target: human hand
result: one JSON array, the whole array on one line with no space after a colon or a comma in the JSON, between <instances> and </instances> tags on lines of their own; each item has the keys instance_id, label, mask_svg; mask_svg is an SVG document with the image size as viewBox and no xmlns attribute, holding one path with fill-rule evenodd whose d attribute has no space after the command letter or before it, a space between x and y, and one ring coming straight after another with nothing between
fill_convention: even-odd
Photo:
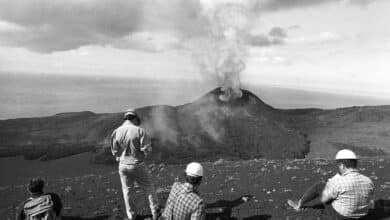
<instances>
[{"instance_id":1,"label":"human hand","mask_svg":"<svg viewBox=\"0 0 390 220\"><path fill-rule=\"evenodd\" d=\"M252 199L253 199L254 196L250 195L243 195L242 197L241 195L241 199L244 203L248 202Z\"/></svg>"}]
</instances>

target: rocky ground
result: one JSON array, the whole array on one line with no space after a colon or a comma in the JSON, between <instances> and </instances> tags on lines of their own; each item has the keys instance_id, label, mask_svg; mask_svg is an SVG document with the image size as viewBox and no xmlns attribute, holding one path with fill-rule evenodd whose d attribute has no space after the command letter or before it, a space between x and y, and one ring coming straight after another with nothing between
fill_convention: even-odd
<instances>
[{"instance_id":1,"label":"rocky ground","mask_svg":"<svg viewBox=\"0 0 390 220\"><path fill-rule=\"evenodd\" d=\"M287 207L286 202L287 198L297 198L311 185L318 181L330 178L336 172L335 165L332 161L319 159L307 160L269 160L227 161L221 160L205 163L206 175L200 189L202 195L206 203L214 203L218 201L219 208L211 208L207 210L209 219L325 219L320 210L310 209L298 213ZM115 167L107 167L103 169L91 169L90 173L74 172L76 176L69 176L63 177L58 173L46 177L48 184L46 191L55 192L59 194L63 200L64 205L63 214L65 219L123 219L124 213L119 178ZM390 174L388 170L390 166L390 159L386 158L362 159L360 166L362 173L372 178L376 186L375 199L383 201L376 204L387 204L387 208L377 207L376 213L381 216L376 219L390 219ZM150 167L155 178L158 194L162 204L164 204L169 192L171 184L177 179L181 178L185 165L175 165L151 164ZM7 184L0 187L0 215L2 219L13 219L16 206L28 196L22 183L13 185ZM148 214L141 190L136 187L136 196L139 200L141 213ZM255 196L249 202L241 204L233 204L236 199L244 195L251 195ZM238 206L229 208L222 208L230 204ZM383 209L387 209L387 213L382 213ZM26 180L30 174L26 172Z\"/></svg>"}]
</instances>

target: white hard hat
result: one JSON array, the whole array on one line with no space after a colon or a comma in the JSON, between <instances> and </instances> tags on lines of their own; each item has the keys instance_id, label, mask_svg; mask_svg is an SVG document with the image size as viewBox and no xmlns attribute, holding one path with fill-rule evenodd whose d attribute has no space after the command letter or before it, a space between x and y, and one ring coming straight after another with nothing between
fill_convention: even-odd
<instances>
[{"instance_id":1,"label":"white hard hat","mask_svg":"<svg viewBox=\"0 0 390 220\"><path fill-rule=\"evenodd\" d=\"M189 176L198 177L202 177L204 172L203 169L202 165L200 163L194 162L192 162L188 164L186 168L185 173Z\"/></svg>"},{"instance_id":2,"label":"white hard hat","mask_svg":"<svg viewBox=\"0 0 390 220\"><path fill-rule=\"evenodd\" d=\"M358 159L355 153L352 151L348 149L344 149L339 151L338 151L335 158L336 160L345 159Z\"/></svg>"},{"instance_id":3,"label":"white hard hat","mask_svg":"<svg viewBox=\"0 0 390 220\"><path fill-rule=\"evenodd\" d=\"M130 115L135 116L137 116L137 114L136 114L134 109L129 109L124 113L124 117L126 117Z\"/></svg>"}]
</instances>

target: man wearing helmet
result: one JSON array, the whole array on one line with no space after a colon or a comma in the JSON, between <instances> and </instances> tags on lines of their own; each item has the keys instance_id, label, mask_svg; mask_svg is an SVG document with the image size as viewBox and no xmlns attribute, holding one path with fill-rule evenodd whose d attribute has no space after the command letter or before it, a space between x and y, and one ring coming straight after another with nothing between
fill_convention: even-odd
<instances>
[{"instance_id":1,"label":"man wearing helmet","mask_svg":"<svg viewBox=\"0 0 390 220\"><path fill-rule=\"evenodd\" d=\"M288 199L288 204L297 211L304 207L307 203L319 197L321 203L325 206L327 214L331 216L334 219L361 219L367 216L370 201L372 198L374 187L374 185L371 179L359 173L357 169L357 157L355 153L347 149L342 149L336 155L336 161L340 173L329 179L326 183L322 182L315 185L305 192L301 199L296 202Z\"/></svg>"},{"instance_id":2,"label":"man wearing helmet","mask_svg":"<svg viewBox=\"0 0 390 220\"><path fill-rule=\"evenodd\" d=\"M168 198L165 209L162 215L164 220L200 220L205 219L205 206L203 200L198 193L198 187L200 186L203 175L203 168L201 164L194 162L188 164L185 171L185 182L183 183L175 182L173 185Z\"/></svg>"},{"instance_id":3,"label":"man wearing helmet","mask_svg":"<svg viewBox=\"0 0 390 220\"><path fill-rule=\"evenodd\" d=\"M144 160L151 151L151 143L147 136L145 131L140 127L140 119L134 110L127 110L124 115L124 123L114 131L111 137L111 149L113 155L119 163L119 172L127 216L131 220L136 218L136 214L135 203L131 193L135 181L147 194L150 207L152 213L153 219L157 219L159 213L158 208L158 204L153 182L148 169L144 162Z\"/></svg>"}]
</instances>

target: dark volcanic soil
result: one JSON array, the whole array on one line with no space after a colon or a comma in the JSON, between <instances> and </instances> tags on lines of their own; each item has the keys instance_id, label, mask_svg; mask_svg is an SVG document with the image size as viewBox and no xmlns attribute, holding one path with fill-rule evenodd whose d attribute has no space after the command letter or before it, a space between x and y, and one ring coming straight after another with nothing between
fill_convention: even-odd
<instances>
[{"instance_id":1,"label":"dark volcanic soil","mask_svg":"<svg viewBox=\"0 0 390 220\"><path fill-rule=\"evenodd\" d=\"M243 195L251 194L255 196L252 201L233 208L231 214L231 218L244 219L324 219L320 210L307 210L297 213L287 207L285 202L289 198L298 198L306 188L320 180L325 180L335 174L335 167L332 161L325 160L272 160L228 161L220 160L214 163L205 163L206 175L200 191L206 203L212 203L218 200L226 200L231 201ZM9 161L0 163L2 167L1 176L7 176L8 180L1 181L0 194L0 213L1 219L13 219L15 206L28 197L22 180L38 175L45 177L49 181L45 191L58 193L63 199L64 205L63 215L70 219L118 219L124 216L123 204L120 185L116 167L91 165L85 169L90 155L79 156L50 162L45 172L35 173L30 171L45 166L45 161L30 167L26 166L22 169L15 169L15 177L3 172L8 167L16 165ZM371 177L376 186L375 199L390 200L390 175L388 171L390 164L390 159L376 159L363 159L360 166L363 174ZM151 167L156 184L159 197L163 205L169 193L170 186L183 172L185 165L176 165L152 164ZM219 213L220 209L215 208L207 210L209 214L209 219L215 219L213 213ZM145 200L139 199L142 213L147 214ZM137 198L142 198L142 194L138 188L135 193ZM71 159L72 166L68 167L61 166ZM76 166L80 164L80 170Z\"/></svg>"}]
</instances>

